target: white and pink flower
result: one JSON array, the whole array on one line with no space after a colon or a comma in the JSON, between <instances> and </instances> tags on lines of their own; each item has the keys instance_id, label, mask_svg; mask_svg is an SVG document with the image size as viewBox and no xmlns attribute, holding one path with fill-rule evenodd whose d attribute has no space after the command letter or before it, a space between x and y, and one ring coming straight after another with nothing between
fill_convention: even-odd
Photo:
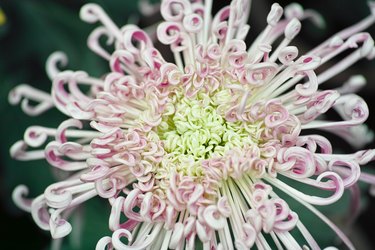
<instances>
[{"instance_id":1,"label":"white and pink flower","mask_svg":"<svg viewBox=\"0 0 375 250\"><path fill-rule=\"evenodd\" d=\"M372 59L375 55L374 42L370 34L361 32L375 22L375 5L371 4L372 14L361 22L335 35L311 51L300 56L296 46L289 45L301 29L301 20L311 18L318 20L317 14L294 3L284 9L279 5L273 4L267 18L267 26L251 45L247 46L244 40L250 28L247 23L251 1L235 0L211 17L212 0L163 0L160 7L164 20L157 28L157 40L170 46L175 59L173 63L165 61L148 34L133 24L118 28L98 5L92 4L85 5L79 14L83 20L90 23L101 22L100 26L93 31L88 40L88 48L109 61L110 71L99 80L82 71L59 70L57 64L67 65L67 57L61 52L51 55L47 63L47 72L53 83L51 95L23 84L17 87L8 95L12 104L21 103L22 110L33 116L55 107L70 118L56 128L34 126L27 129L23 140L15 143L11 150L12 156L20 160L46 159L51 166L71 173L66 179L55 183L46 188L44 193L32 200L25 198L29 190L24 186L16 187L13 200L23 209L30 212L38 226L51 232L53 238L63 238L73 229L67 220L73 208L96 196L108 201L112 208L109 218L109 229L114 233L99 240L96 249L194 249L198 241L206 249L248 249L255 246L259 249L299 249L304 248L319 249L319 245L298 216L278 194L285 193L310 210L331 227L349 248L354 248L349 239L313 205L322 206L332 204L342 197L344 190L355 186L361 180L374 184L373 177L361 172L360 166L374 159L375 150L365 150L350 154L335 154L329 141L323 136L310 133L311 129L328 131L340 136L359 148L372 140L372 135L363 124L370 113L366 104L355 92L366 83L362 76L351 77L341 88L320 91L319 86L362 58ZM353 51L342 60L318 74L314 70L347 50ZM321 189L332 193L327 197L312 196L301 192L298 185L310 185L312 190ZM334 109L343 120L337 121L329 120L324 114L330 109ZM290 230L299 230L308 245L296 241ZM114 49L111 53L98 42L103 36ZM280 180L280 176L294 181L294 185ZM122 214L127 220L120 220Z\"/></svg>"}]
</instances>

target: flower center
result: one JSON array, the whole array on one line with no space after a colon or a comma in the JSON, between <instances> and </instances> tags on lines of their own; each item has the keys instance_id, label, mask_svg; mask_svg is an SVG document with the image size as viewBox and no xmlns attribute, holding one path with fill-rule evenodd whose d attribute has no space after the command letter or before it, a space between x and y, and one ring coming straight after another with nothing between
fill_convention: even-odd
<instances>
[{"instance_id":1,"label":"flower center","mask_svg":"<svg viewBox=\"0 0 375 250\"><path fill-rule=\"evenodd\" d=\"M164 143L164 149L167 154L164 158L164 162L172 163L179 172L194 176L201 176L202 174L200 165L202 160L222 156L228 151L234 148L242 148L246 145L251 145L258 144L259 140L259 135L262 130L260 122L252 124L241 122L232 122L226 121L223 115L219 114L218 107L212 99L207 94L201 94L192 98L184 97L180 98L176 97L169 105L162 118L162 121L156 130L159 137Z\"/></svg>"}]
</instances>

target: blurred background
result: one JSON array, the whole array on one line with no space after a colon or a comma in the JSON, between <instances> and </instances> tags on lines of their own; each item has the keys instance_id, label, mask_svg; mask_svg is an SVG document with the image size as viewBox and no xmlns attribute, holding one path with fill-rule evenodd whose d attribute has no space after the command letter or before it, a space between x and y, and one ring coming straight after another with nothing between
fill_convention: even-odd
<instances>
[{"instance_id":1,"label":"blurred background","mask_svg":"<svg viewBox=\"0 0 375 250\"><path fill-rule=\"evenodd\" d=\"M0 245L2 249L49 249L51 245L49 232L43 232L34 223L30 215L15 207L11 199L12 190L19 184L26 184L30 189L30 197L34 197L42 193L47 186L52 183L54 178L47 163L43 161L21 162L10 159L9 149L14 142L21 139L26 128L32 125L56 127L66 118L54 109L38 117L29 117L22 112L19 106L10 106L7 97L10 90L22 82L49 92L51 85L44 70L46 58L54 51L65 51L69 58L69 69L87 71L90 75L99 76L108 71L108 64L88 49L86 45L86 40L89 34L97 25L84 23L79 18L79 8L89 1L77 0L0 0L0 113L2 118L0 124ZM369 15L367 0L317 0L301 2L305 8L312 8L321 13L326 22L325 28L317 28L308 21L303 22L303 30L293 43L302 51L307 51L325 40L338 31L356 22ZM98 198L87 203L72 219L73 223L81 224L82 234L69 236L62 244L62 249L94 249L96 243L102 236L109 235L108 220L110 210L109 205ZM119 0L96 0L91 2L99 3L119 26L129 23L134 23L146 28L162 19L158 13L150 16L145 16L139 12L137 1ZM362 213L351 231L351 238L359 249L374 249L375 198L370 198L366 185L362 185L363 193ZM362 60L348 70L331 80L328 86L337 86L348 79L351 75L362 74L368 79L368 85L359 93L367 102L370 109L370 118L366 124L375 131L375 61ZM296 209L322 246L327 246L338 243L331 231L313 215L306 211ZM267 0L254 0L250 21L251 28L249 41L265 27L267 14L273 1ZM348 213L347 204L349 200L347 193L342 201L322 210L334 221L345 228L345 217ZM350 152L354 150L344 141L335 137L330 137L334 146L342 152ZM229 0L215 0L214 12L228 4ZM171 58L165 46L157 45L167 59ZM283 6L292 2L283 0L278 2ZM375 36L375 28L370 28L369 32ZM373 167L367 166L365 171L373 171ZM373 143L367 147L375 148Z\"/></svg>"}]
</instances>

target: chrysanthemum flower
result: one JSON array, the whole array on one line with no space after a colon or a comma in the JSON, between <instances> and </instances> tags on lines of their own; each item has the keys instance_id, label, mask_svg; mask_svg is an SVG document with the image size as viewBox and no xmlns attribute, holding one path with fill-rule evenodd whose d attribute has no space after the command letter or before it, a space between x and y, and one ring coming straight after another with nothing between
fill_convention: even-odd
<instances>
[{"instance_id":1,"label":"chrysanthemum flower","mask_svg":"<svg viewBox=\"0 0 375 250\"><path fill-rule=\"evenodd\" d=\"M88 46L96 53L109 61L110 71L99 80L82 71L59 71L57 64L67 64L67 59L63 53L54 53L47 63L47 73L53 81L51 95L23 84L10 93L10 102L16 104L22 101L22 108L28 115L38 115L53 107L70 117L57 128L34 126L27 129L23 140L16 143L11 149L11 155L20 160L46 159L51 166L71 173L69 177L46 188L44 193L32 200L25 198L28 192L26 186L19 186L14 192L14 200L22 208L30 212L38 226L51 232L53 238L60 238L69 234L72 228L67 219L74 208L96 196L108 201L112 208L109 218L109 229L114 233L99 240L96 249L194 249L200 244L205 249L248 249L255 246L259 249L283 249L320 248L305 224L281 197L285 193L311 211L332 228L349 248L354 248L347 237L326 217L314 207L332 204L341 198L345 188L354 188L359 179L372 183L374 177L360 172L360 167L374 158L375 150L365 150L350 154L335 154L329 141L323 136L314 133L321 130L331 132L360 147L372 140L372 135L363 124L369 113L366 103L354 93L366 82L361 76L352 77L338 89L320 90L319 86L360 59L375 57L374 42L370 35L361 32L375 21L375 5L371 4L372 14L361 22L337 34L311 51L301 55L295 46L289 45L301 29L300 20L309 18L318 23L320 17L313 11L304 11L300 5L293 4L283 9L279 4L273 4L267 18L267 26L251 45L247 46L244 41L249 29L247 22L251 1L236 0L211 17L212 0L163 0L160 7L164 21L157 26L157 38L161 43L169 45L174 56L174 63L165 61L148 34L134 25L128 25L118 28L98 5L92 4L84 5L80 14L83 20L90 23L100 22L101 26L94 30L88 40ZM299 190L300 185L308 185L313 190L321 189L330 192L329 196L312 196ZM341 53L348 54L342 60L318 74L314 71ZM99 38L108 37L108 45L113 45L115 51L109 52L100 45ZM324 114L332 108L343 120L332 121ZM291 230L297 230L304 236L306 242L299 242L292 236Z\"/></svg>"}]
</instances>

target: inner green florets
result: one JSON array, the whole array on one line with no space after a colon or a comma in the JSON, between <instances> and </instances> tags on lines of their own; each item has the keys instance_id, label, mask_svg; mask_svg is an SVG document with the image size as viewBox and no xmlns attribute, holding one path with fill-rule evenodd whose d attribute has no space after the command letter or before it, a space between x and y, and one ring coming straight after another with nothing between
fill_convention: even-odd
<instances>
[{"instance_id":1,"label":"inner green florets","mask_svg":"<svg viewBox=\"0 0 375 250\"><path fill-rule=\"evenodd\" d=\"M189 171L197 172L192 175L199 175L198 171L201 160L221 156L231 149L238 148L242 148L246 145L252 145L258 143L259 128L260 124L252 124L241 122L230 122L226 121L223 114L219 114L217 110L217 105L205 96L203 97L196 97L192 99L185 97L174 99L174 103L171 103L163 117L161 123L157 129L157 133L164 144L165 151L170 154L168 162L176 166L178 171L183 171L189 165Z\"/></svg>"}]
</instances>

